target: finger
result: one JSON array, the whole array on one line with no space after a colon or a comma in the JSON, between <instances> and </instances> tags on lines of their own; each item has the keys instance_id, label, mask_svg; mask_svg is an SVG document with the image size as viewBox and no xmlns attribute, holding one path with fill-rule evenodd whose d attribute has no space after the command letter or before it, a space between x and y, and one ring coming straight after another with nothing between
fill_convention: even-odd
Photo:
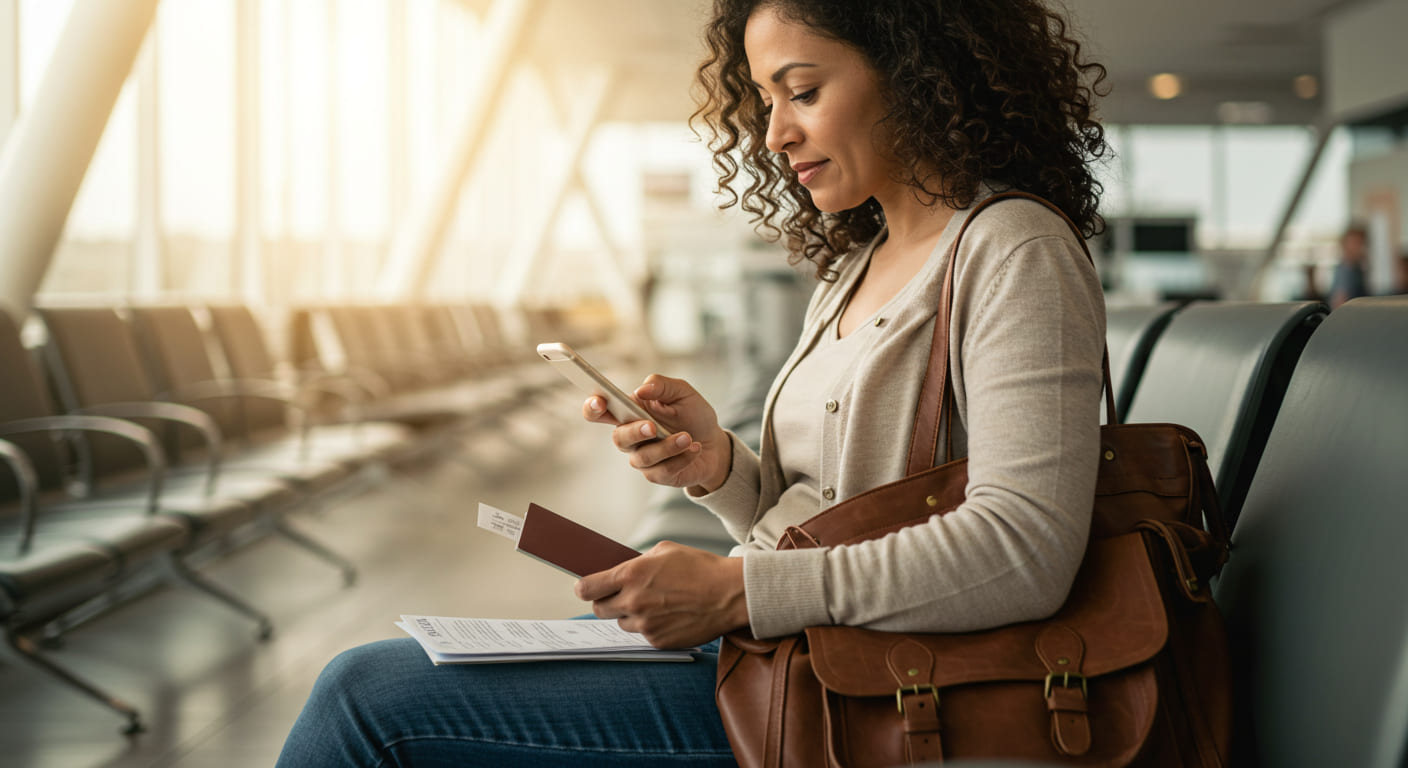
<instances>
[{"instance_id":1,"label":"finger","mask_svg":"<svg viewBox=\"0 0 1408 768\"><path fill-rule=\"evenodd\" d=\"M635 395L638 400L645 401L658 401L662 403L670 403L698 395L697 391L685 380L672 378L652 373L636 391Z\"/></svg>"},{"instance_id":2,"label":"finger","mask_svg":"<svg viewBox=\"0 0 1408 768\"><path fill-rule=\"evenodd\" d=\"M619 593L620 587L613 569L582 577L574 586L574 591L577 597L584 601L600 601Z\"/></svg>"},{"instance_id":3,"label":"finger","mask_svg":"<svg viewBox=\"0 0 1408 768\"><path fill-rule=\"evenodd\" d=\"M606 619L622 619L628 615L619 608L612 599L593 601L592 608L593 613L597 618Z\"/></svg>"},{"instance_id":4,"label":"finger","mask_svg":"<svg viewBox=\"0 0 1408 768\"><path fill-rule=\"evenodd\" d=\"M583 416L588 422L609 424L614 425L620 423L606 410L604 401L599 397L592 397L583 402Z\"/></svg>"},{"instance_id":5,"label":"finger","mask_svg":"<svg viewBox=\"0 0 1408 768\"><path fill-rule=\"evenodd\" d=\"M629 463L634 469L643 470L653 467L669 460L691 452L697 444L688 433L679 433L665 439L646 444L637 445L630 453Z\"/></svg>"},{"instance_id":6,"label":"finger","mask_svg":"<svg viewBox=\"0 0 1408 768\"><path fill-rule=\"evenodd\" d=\"M617 619L618 626L626 632L641 633L643 622L640 617L624 616Z\"/></svg>"},{"instance_id":7,"label":"finger","mask_svg":"<svg viewBox=\"0 0 1408 768\"><path fill-rule=\"evenodd\" d=\"M655 425L648 421L634 421L618 426L613 432L613 441L618 449L624 452L630 452L639 446L658 441L660 436Z\"/></svg>"},{"instance_id":8,"label":"finger","mask_svg":"<svg viewBox=\"0 0 1408 768\"><path fill-rule=\"evenodd\" d=\"M666 486L679 487L698 484L706 474L698 462L700 448L698 443L694 443L685 453L658 463L641 471L644 478L653 484Z\"/></svg>"}]
</instances>

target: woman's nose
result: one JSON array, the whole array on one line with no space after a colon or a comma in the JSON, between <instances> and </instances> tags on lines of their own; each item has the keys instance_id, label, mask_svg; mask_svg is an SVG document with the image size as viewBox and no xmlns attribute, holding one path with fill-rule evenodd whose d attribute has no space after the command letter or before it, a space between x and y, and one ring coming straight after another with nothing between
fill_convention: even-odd
<instances>
[{"instance_id":1,"label":"woman's nose","mask_svg":"<svg viewBox=\"0 0 1408 768\"><path fill-rule=\"evenodd\" d=\"M800 140L800 132L788 109L782 105L775 105L769 114L768 127L765 142L768 149L775 153L781 153Z\"/></svg>"}]
</instances>

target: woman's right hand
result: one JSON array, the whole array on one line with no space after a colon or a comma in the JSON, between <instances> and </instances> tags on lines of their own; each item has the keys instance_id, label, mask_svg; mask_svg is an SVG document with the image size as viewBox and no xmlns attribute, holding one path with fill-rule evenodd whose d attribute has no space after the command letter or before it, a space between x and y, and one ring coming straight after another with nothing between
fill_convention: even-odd
<instances>
[{"instance_id":1,"label":"woman's right hand","mask_svg":"<svg viewBox=\"0 0 1408 768\"><path fill-rule=\"evenodd\" d=\"M732 444L728 435L720 426L714 409L693 387L683 380L652 374L634 393L635 398L656 421L680 431L658 437L652 424L645 421L635 421L619 424L604 408L604 404L598 396L584 402L583 413L587 421L616 425L611 438L619 451L629 454L629 464L640 471L649 482L661 485L688 488L691 494L700 495L715 490L725 482L731 468Z\"/></svg>"}]
</instances>

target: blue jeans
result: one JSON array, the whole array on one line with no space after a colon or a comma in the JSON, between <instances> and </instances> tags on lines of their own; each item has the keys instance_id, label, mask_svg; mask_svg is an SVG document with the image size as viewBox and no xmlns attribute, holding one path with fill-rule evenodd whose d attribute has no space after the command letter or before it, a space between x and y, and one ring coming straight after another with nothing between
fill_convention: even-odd
<instances>
[{"instance_id":1,"label":"blue jeans","mask_svg":"<svg viewBox=\"0 0 1408 768\"><path fill-rule=\"evenodd\" d=\"M713 696L718 642L707 645L693 663L611 662L552 662L434 666L414 639L381 641L344 652L325 667L286 742L277 765L281 768L404 766L644 766L648 765L735 766Z\"/></svg>"}]
</instances>

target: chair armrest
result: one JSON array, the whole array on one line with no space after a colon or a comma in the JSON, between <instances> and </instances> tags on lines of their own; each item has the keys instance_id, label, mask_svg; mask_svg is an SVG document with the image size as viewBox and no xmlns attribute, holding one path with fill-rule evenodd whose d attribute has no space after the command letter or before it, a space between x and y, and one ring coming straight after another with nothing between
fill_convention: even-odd
<instances>
[{"instance_id":1,"label":"chair armrest","mask_svg":"<svg viewBox=\"0 0 1408 768\"><path fill-rule=\"evenodd\" d=\"M349 377L325 374L318 376L311 376L293 385L302 392L323 395L332 395L342 401L345 415L350 422L355 425L363 423L365 419L365 403L371 398L371 393L365 388Z\"/></svg>"},{"instance_id":2,"label":"chair armrest","mask_svg":"<svg viewBox=\"0 0 1408 768\"><path fill-rule=\"evenodd\" d=\"M299 453L302 458L307 459L309 443L308 437L311 424L311 410L307 404L297 400L298 391L282 383L264 380L238 379L223 380L209 380L159 394L162 401L173 400L189 403L229 397L268 400L290 408L298 412L299 418L297 429Z\"/></svg>"},{"instance_id":3,"label":"chair armrest","mask_svg":"<svg viewBox=\"0 0 1408 768\"><path fill-rule=\"evenodd\" d=\"M360 365L348 364L332 375L341 375L351 380L368 392L372 400L389 398L395 393L384 375L373 369Z\"/></svg>"},{"instance_id":4,"label":"chair armrest","mask_svg":"<svg viewBox=\"0 0 1408 768\"><path fill-rule=\"evenodd\" d=\"M77 409L76 414L115 417L119 419L145 418L168 421L195 429L204 439L207 451L205 496L209 497L214 493L222 450L222 437L218 425L212 417L195 407L176 403L153 401L128 401L100 404Z\"/></svg>"},{"instance_id":5,"label":"chair armrest","mask_svg":"<svg viewBox=\"0 0 1408 768\"><path fill-rule=\"evenodd\" d=\"M123 419L92 415L67 414L32 418L0 423L0 437L33 432L66 431L88 431L114 435L136 443L146 459L150 477L148 488L146 511L150 516L160 510L160 499L167 462L165 455L154 433L141 425ZM37 506L34 513L27 516L24 523L24 532L21 539L21 552L27 551L37 517ZM34 484L37 491L37 479Z\"/></svg>"},{"instance_id":6,"label":"chair armrest","mask_svg":"<svg viewBox=\"0 0 1408 768\"><path fill-rule=\"evenodd\" d=\"M206 381L186 386L158 395L158 399L183 402L187 403L223 397L252 398L276 401L297 411L303 425L313 425L313 404L309 403L311 393L331 394L341 399L354 416L354 421L361 421L361 403L368 397L364 390L343 379L338 381L342 386L315 381L289 383L271 379L232 378Z\"/></svg>"},{"instance_id":7,"label":"chair armrest","mask_svg":"<svg viewBox=\"0 0 1408 768\"><path fill-rule=\"evenodd\" d=\"M16 479L21 507L21 537L18 549L19 556L27 555L31 547L33 532L37 518L39 487L37 475L30 459L18 445L0 438L0 460L10 468Z\"/></svg>"}]
</instances>

